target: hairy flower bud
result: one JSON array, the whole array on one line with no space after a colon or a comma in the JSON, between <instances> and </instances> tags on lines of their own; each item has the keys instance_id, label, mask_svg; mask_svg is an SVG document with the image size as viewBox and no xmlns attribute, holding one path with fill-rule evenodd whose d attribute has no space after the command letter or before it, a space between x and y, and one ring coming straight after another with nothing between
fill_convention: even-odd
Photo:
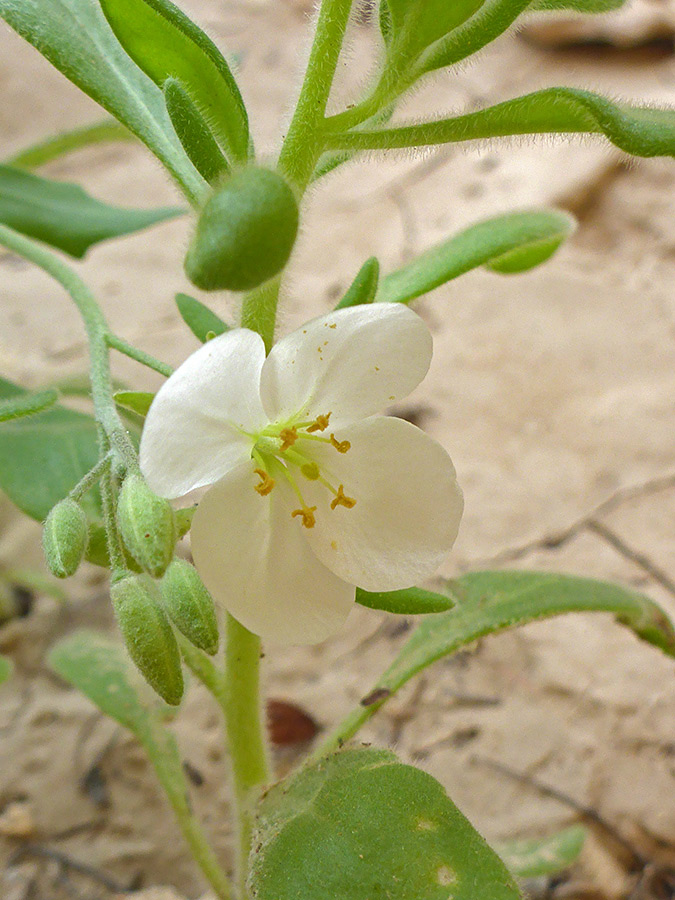
<instances>
[{"instance_id":1,"label":"hairy flower bud","mask_svg":"<svg viewBox=\"0 0 675 900\"><path fill-rule=\"evenodd\" d=\"M130 656L151 687L169 704L176 705L181 701L184 687L179 648L170 624L162 608L157 587L147 576L128 574L111 586L111 597L116 618Z\"/></svg>"},{"instance_id":2,"label":"hairy flower bud","mask_svg":"<svg viewBox=\"0 0 675 900\"><path fill-rule=\"evenodd\" d=\"M219 638L218 629L213 600L193 565L182 559L174 559L167 569L161 584L161 594L165 610L176 627L192 644L210 655L214 655L218 648Z\"/></svg>"},{"instance_id":3,"label":"hairy flower bud","mask_svg":"<svg viewBox=\"0 0 675 900\"><path fill-rule=\"evenodd\" d=\"M277 274L286 265L296 238L298 226L298 207L293 191L283 178L275 172L257 167L250 167L228 178L208 199L198 219L195 233L185 260L185 272L197 287L206 290L226 289L239 291L252 289Z\"/></svg>"},{"instance_id":4,"label":"hairy flower bud","mask_svg":"<svg viewBox=\"0 0 675 900\"><path fill-rule=\"evenodd\" d=\"M150 489L140 474L132 473L125 479L119 496L117 512L117 520L123 540L130 554L143 569L155 577L159 577L164 573L172 558L177 537L174 511L168 501L155 495Z\"/></svg>"},{"instance_id":5,"label":"hairy flower bud","mask_svg":"<svg viewBox=\"0 0 675 900\"><path fill-rule=\"evenodd\" d=\"M85 512L77 502L70 498L65 498L54 506L47 517L43 531L43 548L48 567L52 574L59 578L65 578L74 574L81 562L87 547L88 537L88 526Z\"/></svg>"}]
</instances>

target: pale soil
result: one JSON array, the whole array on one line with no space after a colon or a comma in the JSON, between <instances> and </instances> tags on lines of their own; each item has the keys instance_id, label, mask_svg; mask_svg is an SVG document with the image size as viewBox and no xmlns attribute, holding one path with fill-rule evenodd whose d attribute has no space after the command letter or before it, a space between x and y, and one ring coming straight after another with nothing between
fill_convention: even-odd
<instances>
[{"instance_id":1,"label":"pale soil","mask_svg":"<svg viewBox=\"0 0 675 900\"><path fill-rule=\"evenodd\" d=\"M558 204L580 215L580 232L548 265L527 275L508 279L478 271L433 294L417 307L435 332L435 358L429 378L402 409L449 448L467 498L462 533L442 574L499 564L558 569L612 579L644 589L675 615L675 299L675 166L661 159L632 165L600 142L537 142L364 161L326 180L309 201L281 329L328 308L367 256L375 254L388 269L479 217L520 206ZM661 863L675 863L675 681L673 664L604 617L576 616L537 624L483 643L432 670L376 716L363 738L389 744L439 778L472 821L491 839L543 833L579 818L571 807L490 767L495 761L544 783L598 812L644 855ZM109 889L52 861L28 856L8 867L7 862L28 841L86 862L125 888L138 878L145 884L172 884L192 900L204 890L138 747L46 671L42 655L54 638L83 623L108 627L105 587L92 569L77 581L69 608L41 598L32 615L0 630L0 650L15 657L19 674L0 691L0 894L4 900L112 897ZM509 37L460 74L418 94L409 107L414 114L481 104L556 83L599 87L612 95L675 102L675 58L660 47L627 52L546 50ZM189 223L186 219L95 249L80 269L97 292L115 329L175 365L197 345L174 311L173 294L188 287L180 268ZM271 155L306 42L304 12L298 6L227 4L214 0L184 0L217 39L241 56L241 83L254 115L256 140ZM403 638L401 621L358 609L344 632L320 647L268 652L267 673L271 695L296 701L328 727L364 695ZM29 385L85 369L82 326L58 289L36 270L1 255L0 372ZM96 120L97 110L13 34L0 31L0 149L5 155L57 129ZM48 167L53 177L80 181L102 199L143 205L175 202L175 192L152 158L139 146L115 145L78 153ZM228 853L225 770L216 714L198 687L192 688L175 726L185 758L204 778L192 797L224 859ZM554 896L627 897L632 885L627 855L597 827L580 866ZM6 503L1 508L0 563L39 566L38 527L16 517ZM367 69L368 29L355 27L348 83ZM139 386L157 384L143 369L122 363L117 372ZM216 295L208 300L223 315L233 312L233 300Z\"/></svg>"}]
</instances>

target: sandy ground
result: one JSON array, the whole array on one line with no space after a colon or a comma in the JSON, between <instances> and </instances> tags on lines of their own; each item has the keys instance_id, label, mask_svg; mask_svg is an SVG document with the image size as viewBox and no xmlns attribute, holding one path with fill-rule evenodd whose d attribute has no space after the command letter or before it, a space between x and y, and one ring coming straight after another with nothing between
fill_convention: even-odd
<instances>
[{"instance_id":1,"label":"sandy ground","mask_svg":"<svg viewBox=\"0 0 675 900\"><path fill-rule=\"evenodd\" d=\"M460 538L442 574L504 564L574 572L612 579L644 589L675 615L675 299L675 165L661 159L632 164L600 142L540 141L366 160L326 179L308 201L281 324L282 331L328 308L368 255L378 255L387 270L475 219L516 207L551 204L575 211L582 224L577 235L549 264L525 276L506 278L477 271L436 292L417 306L434 332L435 356L430 376L400 412L409 415L450 450L467 499ZM492 639L438 666L385 708L369 726L364 738L390 744L440 779L463 810L490 839L540 834L580 818L574 807L512 777L521 773L591 808L648 859L675 865L675 684L673 664L602 616L576 616L538 624ZM31 615L0 630L0 650L16 658L19 673L0 693L0 895L6 900L112 897L112 888L34 854L46 848L90 864L120 886L171 884L192 900L204 890L138 747L46 671L42 654L56 637L83 623L109 627L105 587L92 569L74 583L71 606L40 598ZM675 57L664 48L553 50L513 37L502 39L474 65L418 93L408 107L410 114L467 108L561 82L655 102L675 102ZM95 249L80 267L118 332L175 365L197 346L172 305L176 290L189 289L180 267L190 223L185 219ZM306 17L300 6L185 0L182 5L241 60L241 81L259 146L272 155L306 47ZM327 727L363 696L413 624L358 609L341 635L319 647L268 652L267 674L271 695L297 702ZM54 283L15 259L0 254L0 373L29 385L85 369L81 324ZM4 28L0 32L0 153L8 154L55 130L97 120L97 109L14 35ZM80 181L101 198L143 206L175 202L175 191L141 146L115 145L79 152L48 167L51 177ZM216 712L194 685L175 725L186 761L201 775L192 797L223 856L228 859L225 768ZM619 898L632 891L631 855L598 826L571 881L539 896ZM39 565L39 528L0 504L0 564ZM343 67L341 97L366 77L370 32L360 24ZM126 361L116 371L139 387L156 385L153 376ZM234 299L215 295L208 300L222 315L234 315Z\"/></svg>"}]
</instances>

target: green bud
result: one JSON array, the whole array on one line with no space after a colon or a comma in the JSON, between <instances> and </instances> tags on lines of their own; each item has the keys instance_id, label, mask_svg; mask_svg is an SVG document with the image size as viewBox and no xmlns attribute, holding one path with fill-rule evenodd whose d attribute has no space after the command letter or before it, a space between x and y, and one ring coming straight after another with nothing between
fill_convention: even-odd
<instances>
[{"instance_id":1,"label":"green bud","mask_svg":"<svg viewBox=\"0 0 675 900\"><path fill-rule=\"evenodd\" d=\"M183 559L174 559L167 569L161 584L161 593L165 610L176 627L192 644L210 655L214 655L218 649L219 639L218 628L213 600L203 583L195 567Z\"/></svg>"},{"instance_id":2,"label":"green bud","mask_svg":"<svg viewBox=\"0 0 675 900\"><path fill-rule=\"evenodd\" d=\"M155 577L159 577L164 573L172 558L177 537L174 511L168 501L154 494L140 474L134 473L126 477L119 495L117 513L117 520L122 537L130 554L143 569Z\"/></svg>"},{"instance_id":3,"label":"green bud","mask_svg":"<svg viewBox=\"0 0 675 900\"><path fill-rule=\"evenodd\" d=\"M177 705L182 698L184 687L180 654L175 636L160 603L159 591L155 585L146 575L125 575L111 586L111 597L116 618L130 656L150 686L169 704Z\"/></svg>"},{"instance_id":4,"label":"green bud","mask_svg":"<svg viewBox=\"0 0 675 900\"><path fill-rule=\"evenodd\" d=\"M283 178L275 172L257 167L250 167L231 176L215 189L203 208L197 222L196 230L185 260L185 270L192 283L204 290L227 289L237 291L250 290L277 274L287 263L296 238L298 226L298 206L292 190Z\"/></svg>"},{"instance_id":5,"label":"green bud","mask_svg":"<svg viewBox=\"0 0 675 900\"><path fill-rule=\"evenodd\" d=\"M43 549L48 567L52 574L60 579L73 575L79 566L87 548L88 538L88 526L85 512L77 502L70 498L65 498L54 506L47 517L43 531Z\"/></svg>"}]
</instances>

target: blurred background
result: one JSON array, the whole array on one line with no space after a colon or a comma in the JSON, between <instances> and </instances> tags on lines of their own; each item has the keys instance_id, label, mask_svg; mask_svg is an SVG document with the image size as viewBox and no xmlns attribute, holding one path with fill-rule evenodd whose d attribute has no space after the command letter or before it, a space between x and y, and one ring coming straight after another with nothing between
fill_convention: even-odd
<instances>
[{"instance_id":1,"label":"blurred background","mask_svg":"<svg viewBox=\"0 0 675 900\"><path fill-rule=\"evenodd\" d=\"M367 256L377 255L386 272L479 218L518 208L555 205L576 215L580 229L549 263L525 275L505 277L478 270L434 292L416 305L435 335L435 356L429 378L395 413L409 418L444 444L455 461L467 504L460 537L441 575L505 565L566 571L610 579L644 590L675 615L675 163L671 160L630 161L602 140L522 140L366 158L322 180L306 204L301 238L292 260L280 332L332 307ZM426 673L374 718L363 738L388 745L441 780L462 810L490 840L540 835L576 821L590 822L591 835L578 864L562 877L531 882L531 896L551 900L666 900L675 896L675 683L673 663L602 616L574 616L540 623L481 643ZM147 900L195 899L205 891L138 746L46 670L43 654L53 641L79 624L112 627L102 572L90 567L63 585L63 598L22 582L10 597L14 612L0 628L0 651L14 658L18 672L0 691L0 896L5 900L107 900L132 887L172 885L181 893L146 892ZM465 111L558 83L594 89L612 97L675 104L675 3L671 0L630 0L623 11L592 19L533 17L518 33L502 38L467 67L433 79L402 106L399 118ZM282 769L305 752L314 732L330 726L364 695L414 623L358 608L342 634L318 647L268 651L267 678L275 705L273 737ZM115 332L175 366L196 347L172 300L178 290L194 293L181 271L190 225L187 217L93 249L78 269L95 291ZM300 0L180 0L180 4L237 62L257 146L271 162L289 114L308 47L311 5ZM30 387L87 370L82 326L69 300L41 272L0 251L0 374ZM0 27L0 156L5 157L54 132L98 121L103 113L6 27ZM149 207L177 202L176 190L143 146L125 142L82 150L46 166L45 175L82 184L95 196L115 203ZM194 684L175 725L193 787L193 800L225 859L228 852L226 769L217 712ZM342 62L334 104L352 102L372 72L378 33L367 3L361 3ZM0 571L43 573L38 529L0 496ZM156 375L120 357L115 373L137 389L156 387ZM223 317L235 321L236 299L216 294L204 299Z\"/></svg>"}]
</instances>

